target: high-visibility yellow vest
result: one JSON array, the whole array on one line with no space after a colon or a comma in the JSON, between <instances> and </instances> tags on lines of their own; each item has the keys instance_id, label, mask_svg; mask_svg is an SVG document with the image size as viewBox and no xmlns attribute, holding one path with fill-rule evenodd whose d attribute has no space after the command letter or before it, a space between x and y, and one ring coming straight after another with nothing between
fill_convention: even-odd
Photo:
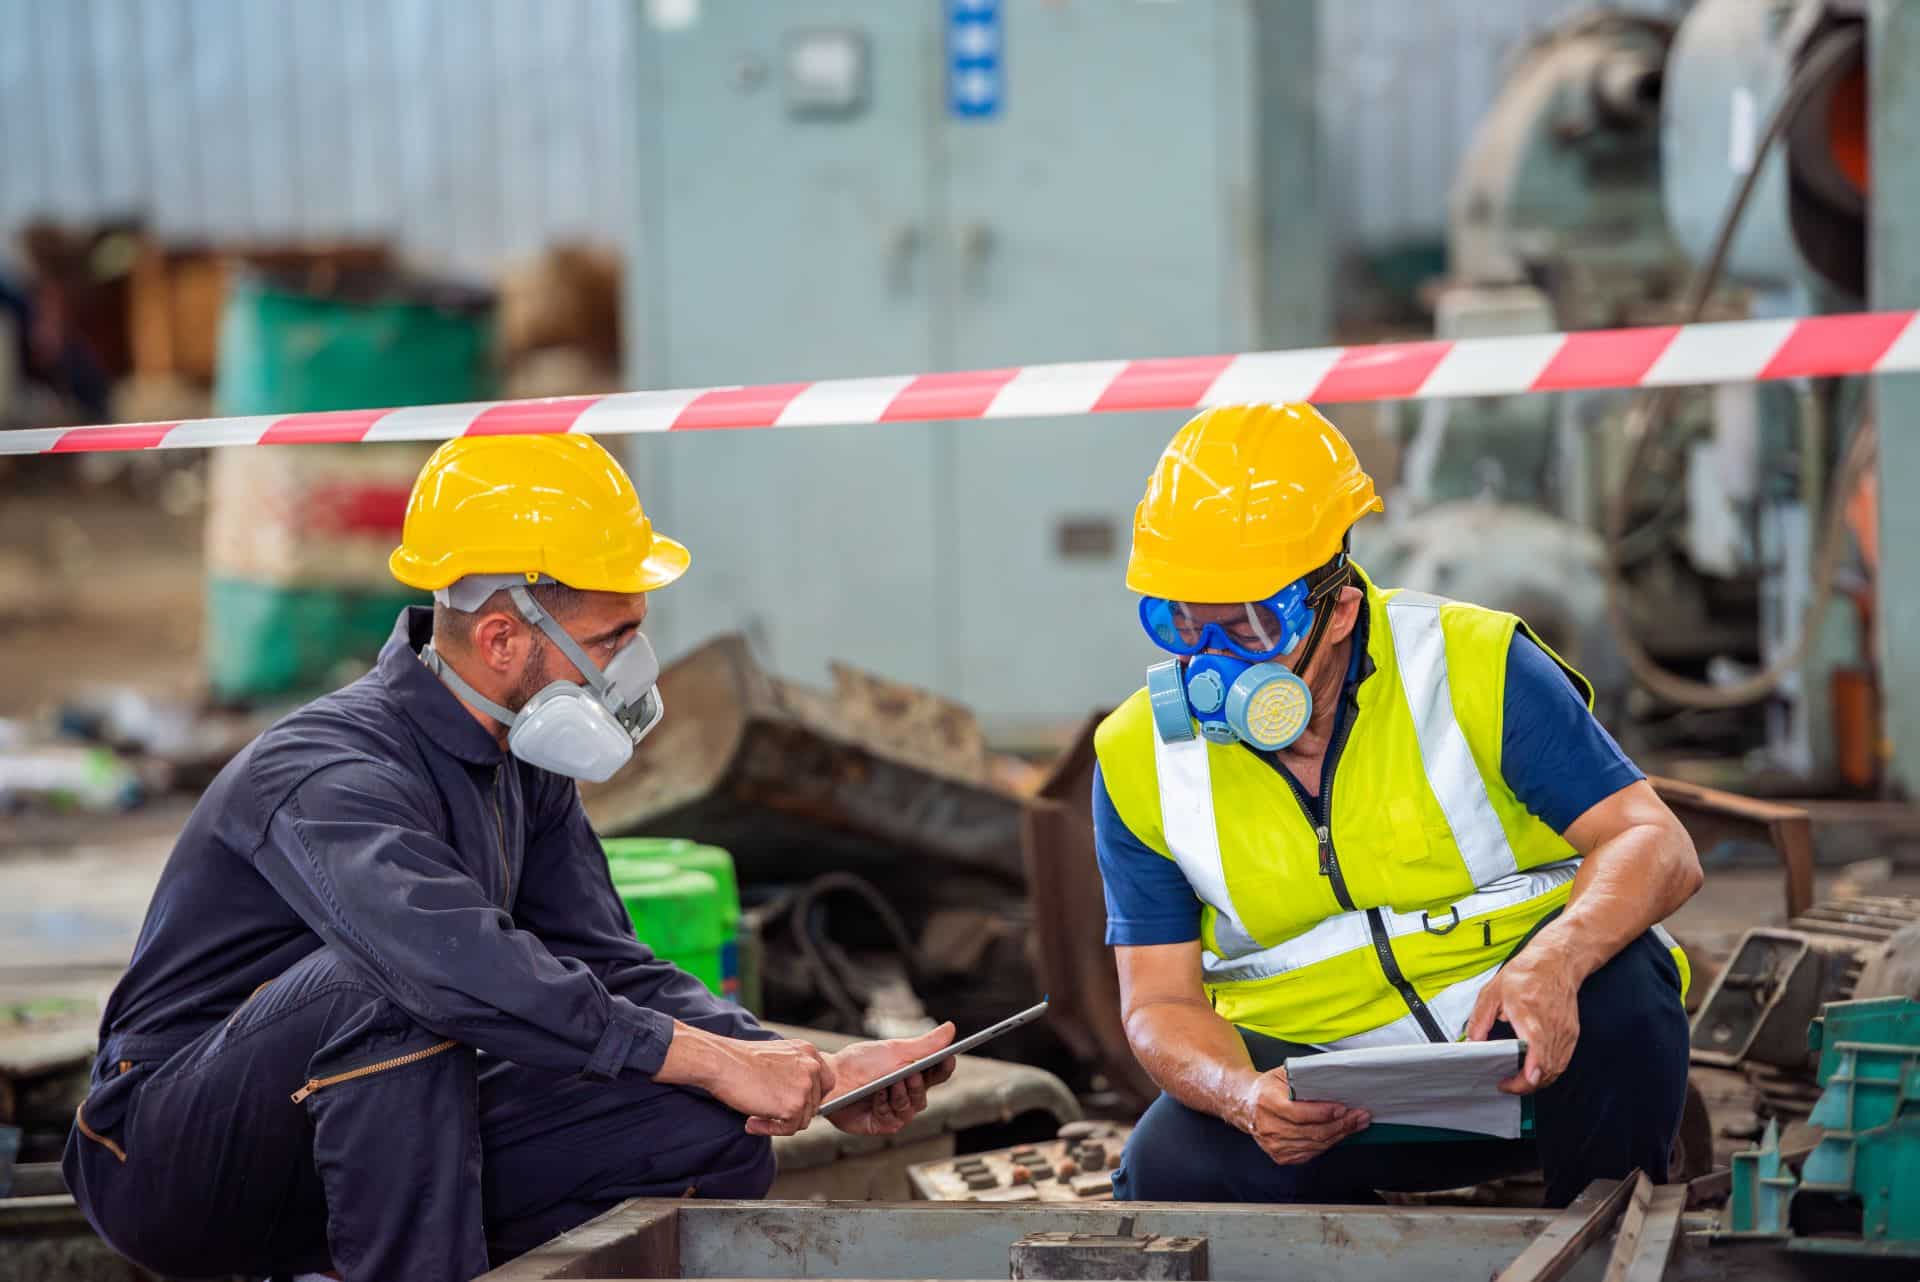
<instances>
[{"instance_id":1,"label":"high-visibility yellow vest","mask_svg":"<svg viewBox=\"0 0 1920 1282\"><path fill-rule=\"evenodd\" d=\"M1322 794L1330 824L1317 828L1296 785L1250 748L1196 739L1169 745L1156 734L1146 690L1137 692L1098 727L1095 747L1106 787L1120 818L1144 844L1177 863L1202 904L1203 980L1217 1013L1238 1025L1291 1042L1337 1048L1459 1039L1482 987L1536 926L1566 903L1580 859L1563 838L1522 804L1501 775L1504 686L1516 616L1419 593L1376 588L1360 576L1367 594L1366 647L1371 666L1323 767ZM1580 674L1561 664L1589 700L1592 689ZM1676 958L1685 985L1686 959L1661 930Z\"/></svg>"}]
</instances>

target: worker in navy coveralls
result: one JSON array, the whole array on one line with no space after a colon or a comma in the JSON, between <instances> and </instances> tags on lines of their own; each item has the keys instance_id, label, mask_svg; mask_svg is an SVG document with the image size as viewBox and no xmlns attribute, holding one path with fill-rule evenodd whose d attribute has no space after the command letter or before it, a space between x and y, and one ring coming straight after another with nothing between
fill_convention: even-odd
<instances>
[{"instance_id":1,"label":"worker in navy coveralls","mask_svg":"<svg viewBox=\"0 0 1920 1282\"><path fill-rule=\"evenodd\" d=\"M332 1271L353 1280L468 1279L633 1196L761 1197L774 1177L770 1136L805 1128L821 1101L949 1043L953 1028L827 1054L769 1031L636 940L574 780L608 778L660 716L656 662L640 630L651 593L686 570L687 550L653 531L620 464L589 438L572 436L465 438L442 447L418 478L392 568L403 583L435 592L436 608L406 610L370 674L281 720L230 762L196 807L162 875L128 971L104 1011L99 1054L63 1160L67 1182L96 1230L134 1262L171 1276ZM832 1115L843 1131L894 1133L919 1112L952 1063Z\"/></svg>"}]
</instances>

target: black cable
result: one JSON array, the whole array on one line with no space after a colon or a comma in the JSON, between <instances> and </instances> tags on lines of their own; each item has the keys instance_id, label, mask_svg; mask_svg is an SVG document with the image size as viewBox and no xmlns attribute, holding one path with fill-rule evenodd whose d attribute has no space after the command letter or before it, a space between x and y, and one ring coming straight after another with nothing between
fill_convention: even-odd
<instances>
[{"instance_id":1,"label":"black cable","mask_svg":"<svg viewBox=\"0 0 1920 1282\"><path fill-rule=\"evenodd\" d=\"M864 1012L854 997L855 984L837 972L822 939L815 934L814 910L824 896L836 892L850 893L864 901L891 938L905 964L911 989L920 990L925 970L917 948L898 913L871 882L852 873L837 871L821 875L805 885L794 898L791 917L800 949L829 1003L858 1030L865 1019Z\"/></svg>"}]
</instances>

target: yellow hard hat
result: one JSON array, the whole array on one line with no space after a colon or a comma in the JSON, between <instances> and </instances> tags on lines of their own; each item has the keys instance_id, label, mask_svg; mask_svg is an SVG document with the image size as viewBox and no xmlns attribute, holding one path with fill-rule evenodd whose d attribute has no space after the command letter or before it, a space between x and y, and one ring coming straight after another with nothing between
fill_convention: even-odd
<instances>
[{"instance_id":1,"label":"yellow hard hat","mask_svg":"<svg viewBox=\"0 0 1920 1282\"><path fill-rule=\"evenodd\" d=\"M1385 510L1370 480L1341 432L1312 406L1303 402L1283 405L1235 405L1207 409L1182 427L1163 453L1136 510L1125 585L1135 593L1178 600L1227 603L1262 600L1331 560L1343 548L1347 531L1367 512Z\"/></svg>"},{"instance_id":2,"label":"yellow hard hat","mask_svg":"<svg viewBox=\"0 0 1920 1282\"><path fill-rule=\"evenodd\" d=\"M624 469L606 449L584 434L455 438L440 447L424 465L414 485L405 514L402 544L390 555L390 571L403 585L435 591L469 575L525 574L530 583L545 575L577 590L625 593L649 592L671 583L687 570L691 557L683 545L655 532Z\"/></svg>"}]
</instances>

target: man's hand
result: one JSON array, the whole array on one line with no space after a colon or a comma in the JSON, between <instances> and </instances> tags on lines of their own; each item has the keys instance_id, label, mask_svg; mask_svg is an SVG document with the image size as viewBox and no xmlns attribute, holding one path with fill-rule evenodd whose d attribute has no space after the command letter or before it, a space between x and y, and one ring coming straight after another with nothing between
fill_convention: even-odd
<instances>
[{"instance_id":1,"label":"man's hand","mask_svg":"<svg viewBox=\"0 0 1920 1282\"><path fill-rule=\"evenodd\" d=\"M828 1117L832 1124L846 1132L865 1135L887 1135L901 1130L926 1107L928 1088L948 1080L956 1067L956 1059L950 1058L927 1072L915 1074L857 1103L836 1111ZM855 1043L827 1057L837 1083L836 1094L844 1094L951 1044L956 1030L951 1021L915 1038Z\"/></svg>"},{"instance_id":2,"label":"man's hand","mask_svg":"<svg viewBox=\"0 0 1920 1282\"><path fill-rule=\"evenodd\" d=\"M1477 1041L1486 1040L1494 1024L1503 1018L1529 1047L1521 1072L1499 1084L1502 1092L1525 1096L1548 1086L1565 1071L1579 1038L1578 991L1581 978L1575 965L1551 947L1542 947L1542 935L1507 963L1481 991L1467 1029L1467 1038Z\"/></svg>"},{"instance_id":3,"label":"man's hand","mask_svg":"<svg viewBox=\"0 0 1920 1282\"><path fill-rule=\"evenodd\" d=\"M746 1132L762 1136L795 1134L810 1123L819 1104L835 1089L835 1072L818 1048L800 1040L747 1040L722 1037L678 1022L656 1082L698 1086L735 1111L747 1115Z\"/></svg>"},{"instance_id":4,"label":"man's hand","mask_svg":"<svg viewBox=\"0 0 1920 1282\"><path fill-rule=\"evenodd\" d=\"M1293 1101L1284 1068L1277 1068L1256 1076L1232 1120L1249 1133L1277 1165L1303 1164L1370 1124L1370 1115L1335 1102Z\"/></svg>"}]
</instances>

